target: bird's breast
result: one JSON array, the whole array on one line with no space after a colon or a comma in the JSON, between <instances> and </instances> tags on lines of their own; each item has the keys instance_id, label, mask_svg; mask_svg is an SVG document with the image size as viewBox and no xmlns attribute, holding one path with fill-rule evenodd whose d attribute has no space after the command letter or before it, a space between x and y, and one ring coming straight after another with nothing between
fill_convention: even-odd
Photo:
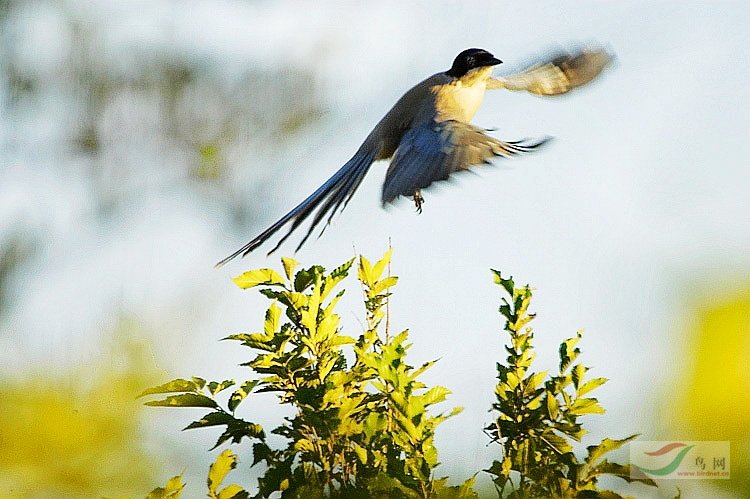
<instances>
[{"instance_id":1,"label":"bird's breast","mask_svg":"<svg viewBox=\"0 0 750 499\"><path fill-rule=\"evenodd\" d=\"M478 110L483 100L486 89L486 81L477 81L471 85L464 85L460 80L451 84L442 86L437 89L436 98L436 110L440 120L455 120L465 122L470 122Z\"/></svg>"}]
</instances>

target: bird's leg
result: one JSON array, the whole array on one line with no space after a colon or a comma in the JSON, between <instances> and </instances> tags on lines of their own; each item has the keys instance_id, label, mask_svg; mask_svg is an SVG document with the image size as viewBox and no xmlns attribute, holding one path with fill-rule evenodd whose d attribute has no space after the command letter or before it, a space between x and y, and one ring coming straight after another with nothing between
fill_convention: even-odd
<instances>
[{"instance_id":1,"label":"bird's leg","mask_svg":"<svg viewBox=\"0 0 750 499\"><path fill-rule=\"evenodd\" d=\"M413 199L418 213L421 214L422 212L422 205L425 201L422 195L420 190L416 190L413 195Z\"/></svg>"}]
</instances>

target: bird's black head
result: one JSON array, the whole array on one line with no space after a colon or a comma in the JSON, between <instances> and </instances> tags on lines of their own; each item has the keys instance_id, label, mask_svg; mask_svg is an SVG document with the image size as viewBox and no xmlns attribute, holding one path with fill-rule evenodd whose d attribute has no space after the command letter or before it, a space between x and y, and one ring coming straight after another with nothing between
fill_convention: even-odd
<instances>
[{"instance_id":1,"label":"bird's black head","mask_svg":"<svg viewBox=\"0 0 750 499\"><path fill-rule=\"evenodd\" d=\"M501 64L503 62L496 58L489 52L483 49L473 48L469 48L458 54L454 61L452 66L447 72L448 75L458 78L464 75L473 69Z\"/></svg>"}]
</instances>

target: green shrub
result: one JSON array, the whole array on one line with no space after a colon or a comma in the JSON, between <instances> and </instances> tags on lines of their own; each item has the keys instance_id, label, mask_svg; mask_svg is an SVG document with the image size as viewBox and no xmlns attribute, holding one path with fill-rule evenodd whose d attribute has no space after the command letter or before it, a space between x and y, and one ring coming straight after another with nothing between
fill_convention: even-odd
<instances>
[{"instance_id":1,"label":"green shrub","mask_svg":"<svg viewBox=\"0 0 750 499\"><path fill-rule=\"evenodd\" d=\"M166 398L145 403L152 406L200 407L208 410L205 416L184 428L224 427L214 448L226 443L252 442L253 464L263 463L266 471L258 480L256 498L266 498L280 491L282 498L477 498L473 488L476 475L457 487L447 485L447 478L434 476L439 459L433 440L438 424L461 411L461 407L435 414L431 407L445 400L450 391L443 386L428 387L418 379L435 362L428 362L415 369L407 363L408 330L391 337L387 323L387 303L397 278L389 274L390 250L373 266L363 255L357 259L357 277L362 287L367 329L356 338L342 333L335 307L344 291L336 289L354 265L354 258L329 273L319 265L296 271L299 262L282 257L284 275L268 268L252 270L233 279L243 289L255 288L271 302L261 332L228 336L253 352L247 364L255 376L238 383L232 380L206 382L203 378L177 379L145 391L142 395L169 394ZM635 435L619 440L607 438L589 449L582 461L574 454L572 444L586 434L579 417L605 411L589 393L607 381L603 378L585 378L588 368L577 362L581 333L561 343L559 372L555 375L530 370L535 354L532 343L533 331L527 324L535 317L527 311L532 297L530 287L516 288L512 280L493 270L495 280L509 296L499 306L509 338L507 363L497 363L496 400L492 407L496 419L484 430L502 449L501 456L487 470L500 497L620 498L619 493L598 490L598 478L608 474L632 481L629 466L602 459L605 454L628 443ZM264 427L235 414L245 398L260 392L273 392L281 404L293 407L293 414L270 432L285 438L285 447L271 447ZM249 492L239 485L220 486L237 463L237 455L226 449L211 467L208 480L209 498L250 498ZM177 475L164 488L154 489L149 498L179 497L184 485ZM217 399L217 394L232 389L224 406ZM656 485L649 479L637 479L650 486Z\"/></svg>"},{"instance_id":2,"label":"green shrub","mask_svg":"<svg viewBox=\"0 0 750 499\"><path fill-rule=\"evenodd\" d=\"M534 317L528 310L532 296L530 287L516 288L512 278L504 279L499 271L493 271L495 282L503 287L510 299L503 297L499 311L506 321L504 329L510 336L510 344L505 346L508 355L506 364L497 363L496 400L492 407L496 417L494 422L484 429L493 441L502 445L503 460L495 460L487 471L491 474L499 496L512 498L541 497L570 498L586 497L621 498L616 492L598 490L597 481L603 475L613 475L628 481L636 480L654 486L655 482L646 478L631 479L630 465L617 464L601 458L607 453L623 446L638 435L633 435L619 440L606 438L598 444L587 448L587 456L581 461L574 453L571 441L579 441L586 432L578 418L590 414L604 414L604 410L595 398L588 396L592 391L607 382L605 378L586 379L588 367L576 362L581 350L577 346L582 332L562 342L559 349L559 373L551 376L547 371L535 372L530 370L535 357L532 328L527 326Z\"/></svg>"},{"instance_id":3,"label":"green shrub","mask_svg":"<svg viewBox=\"0 0 750 499\"><path fill-rule=\"evenodd\" d=\"M227 441L238 444L244 437L253 441L253 464L264 462L267 471L259 480L257 497L267 497L279 490L284 498L346 497L401 497L405 498L474 497L471 479L461 487L448 487L444 478L436 479L433 472L439 461L433 440L437 425L459 412L460 408L433 415L427 410L444 400L450 391L442 386L428 388L418 377L434 363L428 362L416 369L406 363L408 330L391 337L383 326L389 291L398 279L385 274L392 252L373 265L364 257L358 257L357 276L363 288L368 329L356 338L341 333L335 307L344 290L334 291L351 270L354 258L329 273L319 265L295 272L297 261L282 258L285 277L271 269L252 270L233 279L241 289L256 288L271 301L262 332L228 336L251 350L255 356L246 364L258 376L238 384L231 380L206 383L202 378L178 379L145 391L142 395L179 393L146 405L208 408L208 414L185 429L218 426L225 427L215 447ZM286 438L285 448L272 448L267 441L264 427L236 416L237 407L253 392L275 392L281 404L293 406L294 414L271 432ZM234 386L225 409L216 401L216 395ZM221 497L247 497L247 492L233 490ZM344 354L346 348L355 355L349 366ZM224 459L234 458L224 453Z\"/></svg>"}]
</instances>

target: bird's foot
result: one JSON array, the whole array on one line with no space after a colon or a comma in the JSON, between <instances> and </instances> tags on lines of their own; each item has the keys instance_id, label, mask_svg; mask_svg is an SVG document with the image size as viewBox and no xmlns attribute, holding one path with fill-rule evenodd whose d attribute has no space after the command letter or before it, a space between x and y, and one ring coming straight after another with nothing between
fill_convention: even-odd
<instances>
[{"instance_id":1,"label":"bird's foot","mask_svg":"<svg viewBox=\"0 0 750 499\"><path fill-rule=\"evenodd\" d=\"M422 205L425 201L422 195L421 196L421 191L418 190L414 192L413 199L414 200L417 212L420 214L422 213Z\"/></svg>"}]
</instances>

